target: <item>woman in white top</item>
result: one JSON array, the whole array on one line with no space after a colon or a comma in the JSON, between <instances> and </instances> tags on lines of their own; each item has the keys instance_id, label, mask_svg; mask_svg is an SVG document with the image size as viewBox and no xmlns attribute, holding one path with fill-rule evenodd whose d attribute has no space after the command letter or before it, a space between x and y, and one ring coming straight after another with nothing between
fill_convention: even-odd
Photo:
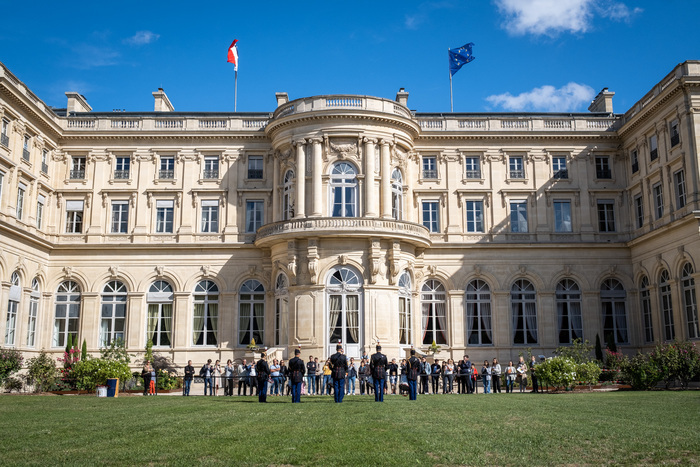
<instances>
[{"instance_id":1,"label":"woman in white top","mask_svg":"<svg viewBox=\"0 0 700 467\"><path fill-rule=\"evenodd\" d=\"M527 386L527 365L524 361L523 357L521 355L516 369L517 377L519 380L519 389L521 393L524 392Z\"/></svg>"},{"instance_id":2,"label":"woman in white top","mask_svg":"<svg viewBox=\"0 0 700 467\"><path fill-rule=\"evenodd\" d=\"M493 358L493 363L491 367L491 373L492 379L493 393L501 393L501 367L499 363L497 358Z\"/></svg>"},{"instance_id":3,"label":"woman in white top","mask_svg":"<svg viewBox=\"0 0 700 467\"><path fill-rule=\"evenodd\" d=\"M215 388L214 395L218 397L218 392L220 384L221 384L222 376L222 369L220 364L220 360L216 360L213 370L213 375Z\"/></svg>"},{"instance_id":4,"label":"woman in white top","mask_svg":"<svg viewBox=\"0 0 700 467\"><path fill-rule=\"evenodd\" d=\"M509 361L509 363L505 370L506 380L506 393L511 392L512 394L513 390L514 382L516 378L516 370L514 366L512 361Z\"/></svg>"}]
</instances>

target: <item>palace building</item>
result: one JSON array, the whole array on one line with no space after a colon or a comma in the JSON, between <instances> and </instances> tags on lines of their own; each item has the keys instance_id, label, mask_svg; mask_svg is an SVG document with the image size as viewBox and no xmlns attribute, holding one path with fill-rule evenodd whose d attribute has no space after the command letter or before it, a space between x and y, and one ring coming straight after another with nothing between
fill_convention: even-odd
<instances>
[{"instance_id":1,"label":"palace building","mask_svg":"<svg viewBox=\"0 0 700 467\"><path fill-rule=\"evenodd\" d=\"M628 353L672 339L700 339L697 300L700 236L699 157L700 61L687 61L677 66L625 113L613 113L613 92L603 88L586 113L419 113L408 108L408 93L401 89L394 100L370 96L328 95L291 99L279 92L274 113L177 112L162 89L154 92L154 112L93 112L85 97L68 91L66 109L50 108L0 63L0 340L28 356L43 349L60 354L70 336L93 352L121 337L130 352L142 352L150 338L156 351L182 365L189 359L200 365L208 358L243 358L252 341L285 359L299 345L303 356L329 356L340 341L350 357L372 352L379 341L389 356L403 356L411 346L425 353L434 341L441 357L512 360L527 349L546 355L578 338L615 342Z\"/></svg>"}]
</instances>

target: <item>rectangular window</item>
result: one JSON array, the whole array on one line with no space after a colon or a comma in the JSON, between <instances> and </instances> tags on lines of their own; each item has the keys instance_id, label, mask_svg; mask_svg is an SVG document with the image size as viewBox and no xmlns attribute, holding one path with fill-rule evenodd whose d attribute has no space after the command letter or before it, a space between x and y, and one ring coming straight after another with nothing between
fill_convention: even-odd
<instances>
[{"instance_id":1,"label":"rectangular window","mask_svg":"<svg viewBox=\"0 0 700 467\"><path fill-rule=\"evenodd\" d=\"M633 150L632 150L630 155L632 168L632 173L635 173L639 171L638 155L638 151L635 149Z\"/></svg>"},{"instance_id":2,"label":"rectangular window","mask_svg":"<svg viewBox=\"0 0 700 467\"><path fill-rule=\"evenodd\" d=\"M561 156L557 156L552 158L553 176L554 179L568 179L568 172L566 162L566 157Z\"/></svg>"},{"instance_id":3,"label":"rectangular window","mask_svg":"<svg viewBox=\"0 0 700 467\"><path fill-rule=\"evenodd\" d=\"M162 156L160 159L160 167L158 177L159 179L170 180L174 179L174 166L175 158L172 156Z\"/></svg>"},{"instance_id":4,"label":"rectangular window","mask_svg":"<svg viewBox=\"0 0 700 467\"><path fill-rule=\"evenodd\" d=\"M662 184L660 182L653 185L652 190L653 198L654 200L655 218L658 219L662 218L664 213L663 196Z\"/></svg>"},{"instance_id":5,"label":"rectangular window","mask_svg":"<svg viewBox=\"0 0 700 467\"><path fill-rule=\"evenodd\" d=\"M70 179L78 179L80 180L85 179L86 161L86 157L72 157L72 162L70 174Z\"/></svg>"},{"instance_id":6,"label":"rectangular window","mask_svg":"<svg viewBox=\"0 0 700 467\"><path fill-rule=\"evenodd\" d=\"M23 146L23 151L22 156L25 161L29 161L30 159L30 138L28 135L24 135Z\"/></svg>"},{"instance_id":7,"label":"rectangular window","mask_svg":"<svg viewBox=\"0 0 700 467\"><path fill-rule=\"evenodd\" d=\"M129 202L126 200L121 200L119 201L112 201L112 210L111 233L128 233L128 216Z\"/></svg>"},{"instance_id":8,"label":"rectangular window","mask_svg":"<svg viewBox=\"0 0 700 467\"><path fill-rule=\"evenodd\" d=\"M518 233L528 233L527 208L527 200L514 200L510 202L510 222L511 232Z\"/></svg>"},{"instance_id":9,"label":"rectangular window","mask_svg":"<svg viewBox=\"0 0 700 467\"><path fill-rule=\"evenodd\" d=\"M26 191L26 185L22 183L19 183L18 188L17 200L16 211L16 217L18 220L22 220L23 216L24 199Z\"/></svg>"},{"instance_id":10,"label":"rectangular window","mask_svg":"<svg viewBox=\"0 0 700 467\"><path fill-rule=\"evenodd\" d=\"M173 200L156 200L156 233L173 233L174 204Z\"/></svg>"},{"instance_id":11,"label":"rectangular window","mask_svg":"<svg viewBox=\"0 0 700 467\"><path fill-rule=\"evenodd\" d=\"M219 204L218 200L202 200L201 233L218 233L219 213Z\"/></svg>"},{"instance_id":12,"label":"rectangular window","mask_svg":"<svg viewBox=\"0 0 700 467\"><path fill-rule=\"evenodd\" d=\"M248 174L247 179L263 179L263 156L248 156Z\"/></svg>"},{"instance_id":13,"label":"rectangular window","mask_svg":"<svg viewBox=\"0 0 700 467\"><path fill-rule=\"evenodd\" d=\"M645 342L649 343L653 342L654 338L651 306L650 293L649 288L645 288L640 291L640 296L643 319L644 324Z\"/></svg>"},{"instance_id":14,"label":"rectangular window","mask_svg":"<svg viewBox=\"0 0 700 467\"><path fill-rule=\"evenodd\" d=\"M483 201L466 201L467 228L467 232L480 233L484 233L483 210Z\"/></svg>"},{"instance_id":15,"label":"rectangular window","mask_svg":"<svg viewBox=\"0 0 700 467\"><path fill-rule=\"evenodd\" d=\"M206 156L204 159L204 164L203 179L219 179L219 160L218 156Z\"/></svg>"},{"instance_id":16,"label":"rectangular window","mask_svg":"<svg viewBox=\"0 0 700 467\"><path fill-rule=\"evenodd\" d=\"M571 209L571 202L567 200L563 201L554 201L555 230L555 232L572 232Z\"/></svg>"},{"instance_id":17,"label":"rectangular window","mask_svg":"<svg viewBox=\"0 0 700 467\"><path fill-rule=\"evenodd\" d=\"M2 195L3 191L4 179L5 173L2 171L0 171L0 209L2 206Z\"/></svg>"},{"instance_id":18,"label":"rectangular window","mask_svg":"<svg viewBox=\"0 0 700 467\"><path fill-rule=\"evenodd\" d=\"M643 200L642 196L640 194L634 198L634 204L636 220L636 224L637 228L642 228L644 224L644 219Z\"/></svg>"},{"instance_id":19,"label":"rectangular window","mask_svg":"<svg viewBox=\"0 0 700 467\"><path fill-rule=\"evenodd\" d=\"M525 177L523 158L522 156L510 156L509 159L509 179L524 179Z\"/></svg>"},{"instance_id":20,"label":"rectangular window","mask_svg":"<svg viewBox=\"0 0 700 467\"><path fill-rule=\"evenodd\" d=\"M610 232L615 232L614 200L598 200L597 204L598 216L599 228L599 232L603 233Z\"/></svg>"},{"instance_id":21,"label":"rectangular window","mask_svg":"<svg viewBox=\"0 0 700 467\"><path fill-rule=\"evenodd\" d=\"M38 314L39 298L38 293L32 292L30 299L28 322L27 335L27 347L34 347L36 339L36 327Z\"/></svg>"},{"instance_id":22,"label":"rectangular window","mask_svg":"<svg viewBox=\"0 0 700 467\"><path fill-rule=\"evenodd\" d=\"M84 201L66 201L66 226L65 233L82 233Z\"/></svg>"},{"instance_id":23,"label":"rectangular window","mask_svg":"<svg viewBox=\"0 0 700 467\"><path fill-rule=\"evenodd\" d=\"M657 159L658 157L658 144L657 135L653 135L649 138L650 152L650 160L652 161Z\"/></svg>"},{"instance_id":24,"label":"rectangular window","mask_svg":"<svg viewBox=\"0 0 700 467\"><path fill-rule=\"evenodd\" d=\"M15 346L15 332L18 309L19 305L19 301L17 301L10 299L8 302L8 306L6 319L5 340L5 345L10 346Z\"/></svg>"},{"instance_id":25,"label":"rectangular window","mask_svg":"<svg viewBox=\"0 0 700 467\"><path fill-rule=\"evenodd\" d=\"M674 173L674 182L676 202L676 209L682 209L686 204L686 190L684 173L683 169L679 171Z\"/></svg>"},{"instance_id":26,"label":"rectangular window","mask_svg":"<svg viewBox=\"0 0 700 467\"><path fill-rule=\"evenodd\" d=\"M435 156L427 156L422 158L423 179L438 179L437 166L437 160Z\"/></svg>"},{"instance_id":27,"label":"rectangular window","mask_svg":"<svg viewBox=\"0 0 700 467\"><path fill-rule=\"evenodd\" d=\"M246 233L254 233L262 226L263 220L263 209L264 205L263 201L259 200L255 200L251 201L246 201Z\"/></svg>"},{"instance_id":28,"label":"rectangular window","mask_svg":"<svg viewBox=\"0 0 700 467\"><path fill-rule=\"evenodd\" d=\"M468 179L481 179L480 158L478 157L466 157L465 160L466 173L465 177Z\"/></svg>"},{"instance_id":29,"label":"rectangular window","mask_svg":"<svg viewBox=\"0 0 700 467\"><path fill-rule=\"evenodd\" d=\"M595 158L596 168L596 179L612 179L612 175L609 161L609 157L605 156L598 156Z\"/></svg>"},{"instance_id":30,"label":"rectangular window","mask_svg":"<svg viewBox=\"0 0 700 467\"><path fill-rule=\"evenodd\" d=\"M425 227L432 233L439 233L439 201L424 201L422 204L422 222Z\"/></svg>"},{"instance_id":31,"label":"rectangular window","mask_svg":"<svg viewBox=\"0 0 700 467\"><path fill-rule=\"evenodd\" d=\"M0 135L0 144L1 144L6 147L9 147L9 138L8 134L9 130L9 120L3 118L2 121L2 125Z\"/></svg>"},{"instance_id":32,"label":"rectangular window","mask_svg":"<svg viewBox=\"0 0 700 467\"><path fill-rule=\"evenodd\" d=\"M46 173L44 174L48 173L48 152L47 148L42 150L42 155L41 172Z\"/></svg>"},{"instance_id":33,"label":"rectangular window","mask_svg":"<svg viewBox=\"0 0 700 467\"><path fill-rule=\"evenodd\" d=\"M130 173L130 157L117 157L116 160L114 175L114 179L129 179Z\"/></svg>"},{"instance_id":34,"label":"rectangular window","mask_svg":"<svg viewBox=\"0 0 700 467\"><path fill-rule=\"evenodd\" d=\"M411 301L410 297L399 296L399 345L410 345L412 342L412 337L411 326L412 322L411 313Z\"/></svg>"},{"instance_id":35,"label":"rectangular window","mask_svg":"<svg viewBox=\"0 0 700 467\"><path fill-rule=\"evenodd\" d=\"M39 195L38 198L37 202L36 225L37 229L41 229L42 227L43 221L43 217L45 202L45 196L43 195Z\"/></svg>"},{"instance_id":36,"label":"rectangular window","mask_svg":"<svg viewBox=\"0 0 700 467\"><path fill-rule=\"evenodd\" d=\"M679 124L678 120L674 120L670 125L670 131L671 147L673 147L679 144L680 142L680 135Z\"/></svg>"}]
</instances>

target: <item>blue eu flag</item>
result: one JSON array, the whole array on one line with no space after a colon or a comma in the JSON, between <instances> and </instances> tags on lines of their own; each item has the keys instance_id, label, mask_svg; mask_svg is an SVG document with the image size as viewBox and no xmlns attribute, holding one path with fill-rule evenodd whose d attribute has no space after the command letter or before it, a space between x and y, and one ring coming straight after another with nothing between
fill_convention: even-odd
<instances>
[{"instance_id":1,"label":"blue eu flag","mask_svg":"<svg viewBox=\"0 0 700 467\"><path fill-rule=\"evenodd\" d=\"M452 76L465 64L471 62L475 58L472 54L473 43L468 43L461 47L457 48L449 49L448 51L450 74Z\"/></svg>"}]
</instances>

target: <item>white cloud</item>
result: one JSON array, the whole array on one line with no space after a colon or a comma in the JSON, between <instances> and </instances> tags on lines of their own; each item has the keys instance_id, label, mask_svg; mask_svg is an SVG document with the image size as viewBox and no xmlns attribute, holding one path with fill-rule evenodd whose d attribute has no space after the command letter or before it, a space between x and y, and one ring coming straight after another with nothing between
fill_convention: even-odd
<instances>
[{"instance_id":1,"label":"white cloud","mask_svg":"<svg viewBox=\"0 0 700 467\"><path fill-rule=\"evenodd\" d=\"M90 69L100 67L116 65L120 57L120 53L108 47L99 46L90 44L80 43L71 47L72 54L68 61L68 64L80 69Z\"/></svg>"},{"instance_id":2,"label":"white cloud","mask_svg":"<svg viewBox=\"0 0 700 467\"><path fill-rule=\"evenodd\" d=\"M132 45L143 45L151 43L157 40L161 36L151 31L138 31L132 36L124 40L125 43Z\"/></svg>"},{"instance_id":3,"label":"white cloud","mask_svg":"<svg viewBox=\"0 0 700 467\"><path fill-rule=\"evenodd\" d=\"M589 86L573 82L571 82L558 89L553 86L547 85L535 88L530 91L514 96L509 93L489 96L486 100L496 106L508 111L532 111L565 112L580 111L583 105L588 106L595 95L594 90Z\"/></svg>"},{"instance_id":4,"label":"white cloud","mask_svg":"<svg viewBox=\"0 0 700 467\"><path fill-rule=\"evenodd\" d=\"M642 9L638 8L631 9L623 3L613 0L494 0L500 12L505 15L504 28L514 35L520 35L529 34L554 36L562 32L579 33L585 33L590 29L593 18L597 16L617 21L628 21L635 15L641 13Z\"/></svg>"}]
</instances>

